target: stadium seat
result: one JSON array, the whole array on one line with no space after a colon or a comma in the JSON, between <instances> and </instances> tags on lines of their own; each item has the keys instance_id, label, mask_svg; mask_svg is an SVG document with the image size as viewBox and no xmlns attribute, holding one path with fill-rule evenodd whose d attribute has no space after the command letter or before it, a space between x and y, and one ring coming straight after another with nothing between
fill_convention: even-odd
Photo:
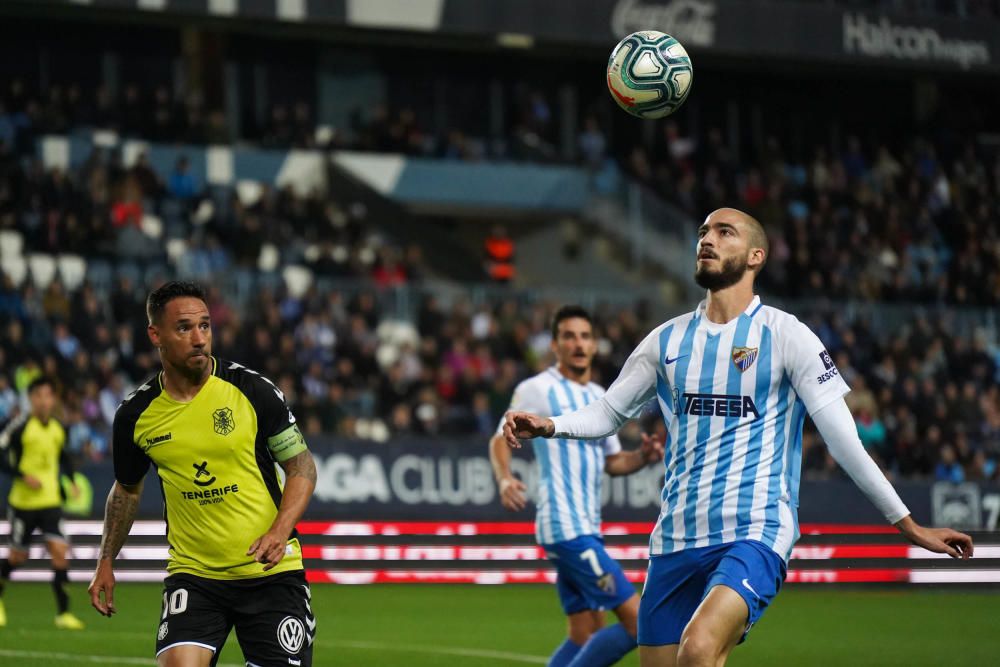
<instances>
[{"instance_id":1,"label":"stadium seat","mask_svg":"<svg viewBox=\"0 0 1000 667\"><path fill-rule=\"evenodd\" d=\"M210 199L205 199L200 202L191 215L191 222L195 225L202 225L206 224L212 219L215 214L215 206Z\"/></svg>"},{"instance_id":2,"label":"stadium seat","mask_svg":"<svg viewBox=\"0 0 1000 667\"><path fill-rule=\"evenodd\" d=\"M418 347L420 342L420 335L416 328L412 323L402 320L394 320L388 319L380 323L376 330L376 335L381 342L389 343L397 346L401 346L407 344L414 348Z\"/></svg>"},{"instance_id":3,"label":"stadium seat","mask_svg":"<svg viewBox=\"0 0 1000 667\"><path fill-rule=\"evenodd\" d=\"M320 257L321 252L318 244L313 243L306 246L303 252L303 257L307 262L312 263L316 262Z\"/></svg>"},{"instance_id":4,"label":"stadium seat","mask_svg":"<svg viewBox=\"0 0 1000 667\"><path fill-rule=\"evenodd\" d=\"M262 244L258 260L258 270L265 272L272 272L276 271L280 263L280 253L277 247L271 243Z\"/></svg>"},{"instance_id":5,"label":"stadium seat","mask_svg":"<svg viewBox=\"0 0 1000 667\"><path fill-rule=\"evenodd\" d=\"M145 214L142 219L141 224L142 231L148 236L153 239L160 239L163 235L163 222L159 217L149 214Z\"/></svg>"},{"instance_id":6,"label":"stadium seat","mask_svg":"<svg viewBox=\"0 0 1000 667\"><path fill-rule=\"evenodd\" d=\"M33 253L28 256L28 265L31 275L32 282L35 287L41 290L47 288L55 277L57 268L55 256L41 253Z\"/></svg>"},{"instance_id":7,"label":"stadium seat","mask_svg":"<svg viewBox=\"0 0 1000 667\"><path fill-rule=\"evenodd\" d=\"M314 135L314 140L317 146L321 147L325 146L333 141L336 135L336 131L333 126L320 124L316 127Z\"/></svg>"},{"instance_id":8,"label":"stadium seat","mask_svg":"<svg viewBox=\"0 0 1000 667\"><path fill-rule=\"evenodd\" d=\"M19 255L5 257L0 257L0 268L4 274L9 277L15 286L22 285L27 275L28 269L27 263L23 257Z\"/></svg>"},{"instance_id":9,"label":"stadium seat","mask_svg":"<svg viewBox=\"0 0 1000 667\"><path fill-rule=\"evenodd\" d=\"M112 130L95 130L92 134L92 140L95 146L112 149L111 148L116 148L120 141L120 138L116 132Z\"/></svg>"},{"instance_id":10,"label":"stadium seat","mask_svg":"<svg viewBox=\"0 0 1000 667\"><path fill-rule=\"evenodd\" d=\"M22 253L24 243L23 236L20 232L13 230L4 230L0 232L0 257L6 258L11 257L20 257Z\"/></svg>"},{"instance_id":11,"label":"stadium seat","mask_svg":"<svg viewBox=\"0 0 1000 667\"><path fill-rule=\"evenodd\" d=\"M177 238L167 240L166 245L166 252L169 262L176 266L178 261L188 250L188 244L186 240Z\"/></svg>"},{"instance_id":12,"label":"stadium seat","mask_svg":"<svg viewBox=\"0 0 1000 667\"><path fill-rule=\"evenodd\" d=\"M246 207L254 206L260 199L263 193L263 187L259 182L250 180L239 180L236 185L236 193L242 205Z\"/></svg>"},{"instance_id":13,"label":"stadium seat","mask_svg":"<svg viewBox=\"0 0 1000 667\"><path fill-rule=\"evenodd\" d=\"M62 254L57 257L57 263L59 275L63 283L67 289L72 291L77 289L83 283L87 273L87 262L82 256L71 254Z\"/></svg>"},{"instance_id":14,"label":"stadium seat","mask_svg":"<svg viewBox=\"0 0 1000 667\"><path fill-rule=\"evenodd\" d=\"M285 284L292 297L299 298L305 295L313 282L313 273L309 268L298 265L289 265L283 269L282 274Z\"/></svg>"}]
</instances>

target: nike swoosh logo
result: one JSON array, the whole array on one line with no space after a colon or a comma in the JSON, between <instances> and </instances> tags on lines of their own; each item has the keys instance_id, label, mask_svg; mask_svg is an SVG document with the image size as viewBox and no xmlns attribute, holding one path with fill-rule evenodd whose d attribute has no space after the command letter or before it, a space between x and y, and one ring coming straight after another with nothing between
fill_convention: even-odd
<instances>
[{"instance_id":1,"label":"nike swoosh logo","mask_svg":"<svg viewBox=\"0 0 1000 667\"><path fill-rule=\"evenodd\" d=\"M671 359L668 354L665 359L665 365L669 365L675 362L679 359L687 356L689 355L679 355L679 356L672 359Z\"/></svg>"},{"instance_id":2,"label":"nike swoosh logo","mask_svg":"<svg viewBox=\"0 0 1000 667\"><path fill-rule=\"evenodd\" d=\"M741 583L746 588L751 592L757 597L759 598L759 595L750 584L747 578L744 578Z\"/></svg>"}]
</instances>

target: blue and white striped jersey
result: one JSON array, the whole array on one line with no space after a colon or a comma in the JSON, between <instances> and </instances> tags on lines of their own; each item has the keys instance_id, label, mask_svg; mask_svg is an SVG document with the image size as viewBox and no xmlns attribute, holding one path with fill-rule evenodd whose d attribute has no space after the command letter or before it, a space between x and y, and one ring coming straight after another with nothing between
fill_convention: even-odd
<instances>
[{"instance_id":1,"label":"blue and white striped jersey","mask_svg":"<svg viewBox=\"0 0 1000 667\"><path fill-rule=\"evenodd\" d=\"M534 438L532 443L540 474L536 505L536 538L539 544L546 545L567 541L583 535L599 535L601 530L601 493L605 457L622 451L617 435L597 440L556 439ZM604 388L594 382L583 385L565 378L554 366L522 382L516 387L509 410L529 412L550 417L574 411L597 400L605 394ZM502 433L502 419L497 432Z\"/></svg>"},{"instance_id":2,"label":"blue and white striped jersey","mask_svg":"<svg viewBox=\"0 0 1000 667\"><path fill-rule=\"evenodd\" d=\"M806 413L814 413L850 391L818 338L809 328L787 312L764 306L756 296L741 316L723 325L707 320L704 302L693 312L675 318L656 328L635 350L608 391L605 403L622 415L633 416L649 398L656 397L667 426L665 477L660 516L650 538L650 554L655 555L749 539L759 540L787 560L799 535L797 514L801 459L801 432Z\"/></svg>"}]
</instances>

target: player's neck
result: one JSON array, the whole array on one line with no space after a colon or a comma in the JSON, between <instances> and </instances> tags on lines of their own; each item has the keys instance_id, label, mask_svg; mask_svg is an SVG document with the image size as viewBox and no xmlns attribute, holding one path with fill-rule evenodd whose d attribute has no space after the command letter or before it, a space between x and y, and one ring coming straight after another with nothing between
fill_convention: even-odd
<instances>
[{"instance_id":1,"label":"player's neck","mask_svg":"<svg viewBox=\"0 0 1000 667\"><path fill-rule=\"evenodd\" d=\"M730 322L744 312L754 298L752 282L740 281L739 283L723 289L715 291L709 290L705 309L707 320L717 324L724 324Z\"/></svg>"},{"instance_id":2,"label":"player's neck","mask_svg":"<svg viewBox=\"0 0 1000 667\"><path fill-rule=\"evenodd\" d=\"M194 399L201 389L207 382L212 373L212 364L208 365L200 377L185 374L164 363L163 368L163 388L170 397L179 402L188 402Z\"/></svg>"},{"instance_id":3,"label":"player's neck","mask_svg":"<svg viewBox=\"0 0 1000 667\"><path fill-rule=\"evenodd\" d=\"M557 364L557 371L564 377L579 384L584 385L588 384L591 379L591 368L589 365L586 369L580 370L574 369L563 364Z\"/></svg>"}]
</instances>

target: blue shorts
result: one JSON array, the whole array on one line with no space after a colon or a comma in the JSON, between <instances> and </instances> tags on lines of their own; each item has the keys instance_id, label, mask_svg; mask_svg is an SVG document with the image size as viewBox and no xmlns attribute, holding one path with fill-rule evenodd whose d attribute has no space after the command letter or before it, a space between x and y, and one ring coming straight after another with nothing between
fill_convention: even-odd
<instances>
[{"instance_id":1,"label":"blue shorts","mask_svg":"<svg viewBox=\"0 0 1000 667\"><path fill-rule=\"evenodd\" d=\"M786 574L786 565L778 555L760 542L748 539L721 545L690 549L651 557L641 600L638 622L638 644L656 646L678 644L684 629L699 605L713 587L722 584L741 594L748 607L748 621L741 642L778 592Z\"/></svg>"},{"instance_id":2,"label":"blue shorts","mask_svg":"<svg viewBox=\"0 0 1000 667\"><path fill-rule=\"evenodd\" d=\"M608 555L600 536L586 535L554 544L542 545L548 558L557 570L556 586L564 612L568 615L588 610L613 610L635 595L635 587L629 582L619 564Z\"/></svg>"}]
</instances>

